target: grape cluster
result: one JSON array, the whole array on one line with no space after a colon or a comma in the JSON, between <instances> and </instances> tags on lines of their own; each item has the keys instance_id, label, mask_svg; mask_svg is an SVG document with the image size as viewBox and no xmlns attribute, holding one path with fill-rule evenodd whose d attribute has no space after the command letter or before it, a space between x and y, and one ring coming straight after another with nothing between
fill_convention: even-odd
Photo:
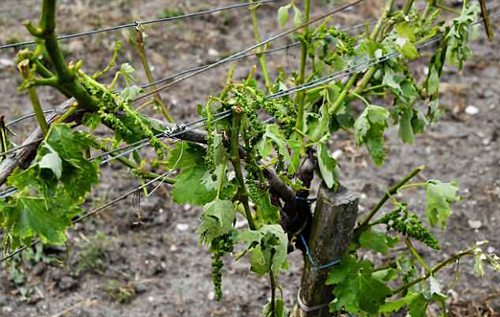
<instances>
[{"instance_id":1,"label":"grape cluster","mask_svg":"<svg viewBox=\"0 0 500 317\"><path fill-rule=\"evenodd\" d=\"M216 300L220 301L222 297L222 271L223 265L222 256L233 251L234 242L230 233L219 236L212 240L211 244L212 258L212 281L214 285Z\"/></svg>"},{"instance_id":2,"label":"grape cluster","mask_svg":"<svg viewBox=\"0 0 500 317\"><path fill-rule=\"evenodd\" d=\"M441 250L437 240L433 237L429 230L424 226L419 218L414 214L409 213L406 208L402 208L394 211L386 215L380 219L380 223L386 224L389 229L395 230L406 236L410 237L422 242L431 248L435 250Z\"/></svg>"}]
</instances>

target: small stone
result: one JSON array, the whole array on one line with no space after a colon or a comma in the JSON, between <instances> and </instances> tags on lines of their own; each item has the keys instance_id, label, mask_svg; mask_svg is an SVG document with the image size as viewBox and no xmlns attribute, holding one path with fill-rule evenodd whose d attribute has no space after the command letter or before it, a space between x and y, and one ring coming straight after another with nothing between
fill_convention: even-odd
<instances>
[{"instance_id":1,"label":"small stone","mask_svg":"<svg viewBox=\"0 0 500 317\"><path fill-rule=\"evenodd\" d=\"M184 232L182 231L187 231L189 229L189 225L188 224L184 224L180 223L176 225L176 229L179 231Z\"/></svg>"},{"instance_id":2,"label":"small stone","mask_svg":"<svg viewBox=\"0 0 500 317\"><path fill-rule=\"evenodd\" d=\"M479 113L479 109L476 107L471 105L466 107L465 112L469 115L475 115Z\"/></svg>"},{"instance_id":3,"label":"small stone","mask_svg":"<svg viewBox=\"0 0 500 317\"><path fill-rule=\"evenodd\" d=\"M212 301L215 299L215 293L211 291L210 293L209 291L208 298L211 302Z\"/></svg>"},{"instance_id":4,"label":"small stone","mask_svg":"<svg viewBox=\"0 0 500 317\"><path fill-rule=\"evenodd\" d=\"M14 66L14 62L13 60L5 59L0 59L0 68L4 68Z\"/></svg>"},{"instance_id":5,"label":"small stone","mask_svg":"<svg viewBox=\"0 0 500 317\"><path fill-rule=\"evenodd\" d=\"M4 306L2 309L3 312L6 313L11 313L13 310L13 308L9 306Z\"/></svg>"},{"instance_id":6,"label":"small stone","mask_svg":"<svg viewBox=\"0 0 500 317\"><path fill-rule=\"evenodd\" d=\"M58 288L61 290L69 290L77 286L77 281L73 278L69 276L66 276L62 277L58 284Z\"/></svg>"},{"instance_id":7,"label":"small stone","mask_svg":"<svg viewBox=\"0 0 500 317\"><path fill-rule=\"evenodd\" d=\"M177 251L177 247L175 245L171 245L170 250L172 252L173 252Z\"/></svg>"},{"instance_id":8,"label":"small stone","mask_svg":"<svg viewBox=\"0 0 500 317\"><path fill-rule=\"evenodd\" d=\"M339 149L335 150L332 154L332 157L336 160L338 160L343 153L343 151Z\"/></svg>"},{"instance_id":9,"label":"small stone","mask_svg":"<svg viewBox=\"0 0 500 317\"><path fill-rule=\"evenodd\" d=\"M471 220L469 219L468 221L469 227L473 229L477 229L481 228L482 224L481 221L477 220Z\"/></svg>"},{"instance_id":10,"label":"small stone","mask_svg":"<svg viewBox=\"0 0 500 317\"><path fill-rule=\"evenodd\" d=\"M367 198L367 195L365 193L361 193L360 195L360 199L363 200Z\"/></svg>"},{"instance_id":11,"label":"small stone","mask_svg":"<svg viewBox=\"0 0 500 317\"><path fill-rule=\"evenodd\" d=\"M189 204L185 204L183 209L185 210L183 211L189 211L191 209L191 205Z\"/></svg>"},{"instance_id":12,"label":"small stone","mask_svg":"<svg viewBox=\"0 0 500 317\"><path fill-rule=\"evenodd\" d=\"M216 50L214 48L210 48L208 51L208 55L211 56L216 57L220 55L220 53Z\"/></svg>"}]
</instances>

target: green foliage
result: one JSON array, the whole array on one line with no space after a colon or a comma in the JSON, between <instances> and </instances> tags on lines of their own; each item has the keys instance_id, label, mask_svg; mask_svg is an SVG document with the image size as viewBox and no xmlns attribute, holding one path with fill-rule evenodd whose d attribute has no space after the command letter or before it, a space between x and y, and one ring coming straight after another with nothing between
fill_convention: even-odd
<instances>
[{"instance_id":1,"label":"green foliage","mask_svg":"<svg viewBox=\"0 0 500 317\"><path fill-rule=\"evenodd\" d=\"M248 244L248 251L251 252L250 262L252 271L260 275L264 274L271 271L277 275L281 269L286 266L286 261L288 238L282 227L278 225L267 225L255 231L249 230L243 232L238 235L238 240Z\"/></svg>"},{"instance_id":2,"label":"green foliage","mask_svg":"<svg viewBox=\"0 0 500 317\"><path fill-rule=\"evenodd\" d=\"M348 312L352 314L357 314L361 312L365 312L373 315L377 314L379 307L385 303L385 299L392 294L390 288L386 286L384 282L373 276L373 264L369 261L364 261L358 262L353 256L345 255L342 258L341 263L329 272L327 281L327 285L334 285L334 294L337 298L330 305L332 312L339 311L343 308Z\"/></svg>"},{"instance_id":3,"label":"green foliage","mask_svg":"<svg viewBox=\"0 0 500 317\"><path fill-rule=\"evenodd\" d=\"M172 193L174 201L179 204L183 204L188 203L196 205L203 205L213 200L216 195L216 190L212 188L207 188L200 180L210 171L204 160L205 150L201 147L197 145L181 142L177 146L174 150L170 151L167 161L167 165L171 168L180 168L181 171L177 177Z\"/></svg>"},{"instance_id":4,"label":"green foliage","mask_svg":"<svg viewBox=\"0 0 500 317\"><path fill-rule=\"evenodd\" d=\"M362 232L359 239L360 246L364 248L373 250L381 253L386 254L389 249L393 247L397 244L398 240L390 237L382 232L378 231L369 228Z\"/></svg>"},{"instance_id":5,"label":"green foliage","mask_svg":"<svg viewBox=\"0 0 500 317\"><path fill-rule=\"evenodd\" d=\"M395 10L382 17L376 29L353 37L326 24L294 33L302 47L299 70L288 75L280 68L275 83L265 83L271 94L308 84L293 97L268 98L254 77L255 67L241 83L233 80L233 71L229 74L226 85L218 95L211 96L198 113L205 115L206 146L179 141L163 163L164 152L169 148L157 138L162 131L155 123L133 109L132 102L144 92L135 83L133 67L127 63L120 65L110 85L104 85L96 80L99 76L114 68L120 46L118 42L111 63L102 71L91 77L79 70L82 64L67 65L56 59L57 80L49 82L66 95L76 97L78 110L84 109L83 122L92 132L102 123L114 131L114 140L98 140L86 133L73 131L66 125L54 125L38 150L34 163L24 170L16 169L7 182L19 190L13 197L0 200L0 225L6 229L4 245L14 247L38 237L46 244L62 244L66 241L65 232L98 179L98 161L89 162L85 154L91 146L102 150L102 143L110 141L116 147L123 141L129 144L148 139L159 159L149 164L135 153L133 157L139 166L125 162L137 176L145 176L147 166L178 170L172 194L175 203L203 206L198 232L201 242L208 246L212 254L212 275L217 301L222 297L223 257L232 253L238 242L246 246L240 257L248 253L251 270L259 275L270 274L273 301L264 307L264 316L282 317L289 314L282 299L275 299L276 284L274 280L287 265L288 241L298 234L281 225L299 218L290 219L289 211L295 214L293 195L315 192L300 171L306 162L314 162L313 171L331 190L337 189L341 168L329 153L329 139L344 130L354 133L357 144L366 146L375 164L380 166L385 160L384 135L386 129L397 125L401 141L415 144L416 136L440 118L439 84L446 62L462 67L471 52L467 45L469 28L477 16L478 8L464 0L463 13L449 24L440 19L440 11L431 2L426 14L412 8L405 12ZM329 305L333 312L346 311L360 316L390 314L406 309L411 317L425 316L429 302L445 300L434 272L420 279L416 264L431 270L409 241L418 240L437 251L440 244L415 214L409 212L406 205L390 197L396 209L375 222L369 223L381 205L358 230L350 251L329 271L327 284L334 285L335 300ZM432 180L423 185L427 190L426 213L432 226L439 223L443 229L451 212L450 203L458 201L456 185ZM372 262L358 258L359 248L387 254L400 241L393 233L402 235L412 257L400 253L395 261L377 269ZM409 61L420 58L419 45L436 38L442 38L428 65L429 71L424 82L417 81L408 65ZM21 52L18 60L29 61L30 76L20 88L30 88L41 83L34 74L41 71L38 54L53 55L62 53L41 43L35 52ZM293 1L278 9L278 23L284 27L292 13L295 26L307 22L309 12L303 13ZM488 260L495 269L500 269L499 259L476 247L459 254L444 264L450 264L465 255L475 255L477 273L483 274L482 263ZM133 285L112 280L106 290L116 301L127 302L135 293ZM356 66L346 81L340 78L316 85L315 80L351 66ZM92 268L90 262L100 263L105 255L97 248L84 253L83 268ZM245 216L250 229L236 229L235 225L238 214ZM179 12L167 9L161 17L175 17ZM387 284L397 281L403 285L393 291ZM387 232L378 231L376 225L386 225ZM262 123L269 115L275 119L272 123ZM2 139L3 152L7 148L4 131ZM115 89L119 84L125 88L117 95ZM265 61L262 57L260 66L267 73ZM284 196L280 191L284 188L293 194ZM230 113L233 117L221 118L220 113ZM419 103L428 105L427 111L420 109ZM401 54L388 59L384 57L393 53ZM51 78L49 70L41 77ZM22 284L22 273L15 278ZM306 209L299 212L307 215L311 211Z\"/></svg>"},{"instance_id":6,"label":"green foliage","mask_svg":"<svg viewBox=\"0 0 500 317\"><path fill-rule=\"evenodd\" d=\"M354 125L356 136L357 145L365 144L370 154L376 165L380 165L383 163L386 154L383 148L383 134L388 125L389 112L383 107L372 105L368 105L365 109L363 113L359 116Z\"/></svg>"},{"instance_id":7,"label":"green foliage","mask_svg":"<svg viewBox=\"0 0 500 317\"><path fill-rule=\"evenodd\" d=\"M0 222L7 231L6 239L10 239L14 247L19 245L20 241L28 241L37 235L44 243L59 245L65 244L66 238L63 232L72 225L71 219L82 211L80 206L94 185L98 183L98 170L96 162L89 162L84 155L90 146L95 146L95 140L87 134L80 132L73 132L67 125L53 125L46 139L39 148L34 165L23 171L18 169L8 178L8 183L19 190L12 198L0 202Z\"/></svg>"},{"instance_id":8,"label":"green foliage","mask_svg":"<svg viewBox=\"0 0 500 317\"><path fill-rule=\"evenodd\" d=\"M205 205L203 211L201 218L202 222L200 227L198 230L202 241L210 245L214 239L227 234L231 231L233 222L235 221L236 212L231 201L225 200L218 200L218 199Z\"/></svg>"},{"instance_id":9,"label":"green foliage","mask_svg":"<svg viewBox=\"0 0 500 317\"><path fill-rule=\"evenodd\" d=\"M428 182L427 189L426 212L430 222L431 226L435 226L438 222L444 230L447 219L451 214L450 202L455 202L460 200L460 196L456 196L458 189L454 183L443 183L437 180L433 180Z\"/></svg>"},{"instance_id":10,"label":"green foliage","mask_svg":"<svg viewBox=\"0 0 500 317\"><path fill-rule=\"evenodd\" d=\"M321 175L324 181L328 188L336 188L339 175L339 171L336 160L329 155L328 150L325 144L321 143L318 146L318 163Z\"/></svg>"}]
</instances>

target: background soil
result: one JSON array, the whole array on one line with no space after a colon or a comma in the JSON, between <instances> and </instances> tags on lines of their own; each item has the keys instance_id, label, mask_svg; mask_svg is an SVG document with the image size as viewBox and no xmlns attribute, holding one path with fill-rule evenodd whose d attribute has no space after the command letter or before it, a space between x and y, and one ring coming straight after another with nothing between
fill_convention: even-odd
<instances>
[{"instance_id":1,"label":"background soil","mask_svg":"<svg viewBox=\"0 0 500 317\"><path fill-rule=\"evenodd\" d=\"M224 298L219 304L215 301L210 276L210 255L206 248L198 243L196 232L200 209L189 206L177 206L172 202L166 186L147 199L143 198L139 208L129 199L68 231L69 248L45 248L43 257L35 252L25 253L24 260L18 257L13 263L16 269L0 268L0 316L186 316L258 316L269 295L268 281L249 272L246 260L235 262L229 259L225 267ZM388 160L382 168L375 168L365 149L356 147L348 135L336 135L330 147L336 152L342 171L341 182L360 195L360 210L365 212L375 204L387 188L418 165L427 165L421 179L458 180L463 201L453 205L454 213L445 232L435 231L443 248L443 253L433 253L421 247L422 254L433 263L481 240L490 240L489 250L500 252L499 208L500 194L500 71L499 36L490 43L484 39L483 31L481 27L471 44L475 54L460 72L453 68L447 68L442 87L442 104L447 110L440 122L418 137L415 145L405 145L397 138L397 130L391 129L387 134ZM245 8L176 22L147 26L147 51L156 79L193 66L216 61L253 43L250 17ZM61 35L108 26L233 4L237 1L209 1L65 0L60 2L58 31ZM499 276L488 270L484 279L478 279L473 274L471 258L460 264L460 280L454 282L454 267L444 271L439 276L445 281L455 315L472 316L498 315L500 311ZM68 60L85 59L84 69L90 73L104 67L110 58L114 41L121 38L125 44L119 58L120 62L129 61L138 71L139 83L146 83L136 51L126 42L126 32L118 32L63 42ZM226 65L179 84L162 94L174 117L182 123L197 118L195 106L222 87L230 65ZM0 55L0 113L6 115L7 122L31 111L27 96L15 92L21 81L13 62L16 50L1 50ZM40 0L5 0L0 2L0 43L30 39L20 22L26 19L37 21L39 14ZM118 164L102 168L101 182L86 205L89 210L103 204L140 183ZM297 251L289 255L290 269L279 278L288 308L295 303L303 262L302 255ZM378 10L377 2L372 0L362 7L350 10L335 18L334 23L347 27L372 18ZM280 3L259 8L262 38L278 33L276 10ZM268 56L270 70L280 66L293 69L297 64L296 49ZM46 108L58 106L65 98L47 89L41 89L41 99ZM423 213L424 192L406 196L415 212ZM35 121L26 121L12 129L21 141L35 126ZM243 78L256 60L252 58L238 63L236 75ZM316 0L313 16L333 8L333 1ZM477 107L478 113L471 115L464 111L469 106ZM422 73L424 68L416 61L413 68ZM98 130L102 136L109 135L109 130ZM284 39L280 44L289 43L292 39Z\"/></svg>"}]
</instances>

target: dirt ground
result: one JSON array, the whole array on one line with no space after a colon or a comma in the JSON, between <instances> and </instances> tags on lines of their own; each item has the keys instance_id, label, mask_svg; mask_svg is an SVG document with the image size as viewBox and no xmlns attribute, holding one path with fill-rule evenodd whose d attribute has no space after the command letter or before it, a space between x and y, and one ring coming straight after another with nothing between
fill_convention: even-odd
<instances>
[{"instance_id":1,"label":"dirt ground","mask_svg":"<svg viewBox=\"0 0 500 317\"><path fill-rule=\"evenodd\" d=\"M15 269L0 268L0 316L24 317L33 316L115 317L128 316L148 317L187 316L258 316L269 295L268 280L250 273L246 261L226 261L223 300L216 303L210 276L210 255L206 248L199 244L196 233L200 208L174 205L166 185L147 199L143 197L139 207L131 200L126 200L68 231L68 248L45 248L43 255L34 251L25 253L24 261L18 257L13 262ZM453 205L453 213L446 231L434 230L443 248L443 253L433 253L422 247L421 252L432 264L480 240L489 240L489 250L500 252L500 138L500 33L496 27L497 37L491 43L485 40L481 27L472 42L474 55L462 71L447 67L442 87L442 105L447 109L440 122L418 137L415 145L405 145L398 139L396 128L386 133L388 160L381 168L375 168L365 149L356 147L349 136L340 134L333 139L331 149L336 151L342 173L341 182L360 196L360 211L365 212L377 202L387 188L419 165L426 165L421 180L459 181L462 201ZM161 78L193 66L216 61L253 43L250 16L245 8L171 23L158 24L145 27L148 54L155 78ZM238 3L234 1L148 0L65 0L60 2L58 31L65 34ZM452 316L500 316L500 276L488 270L484 279L474 277L471 258L460 263L460 280L454 281L454 267L443 271L439 275L446 283L447 291L451 298ZM125 43L118 62L129 61L138 71L139 83L147 83L136 52L126 41L126 32L119 31L63 42L71 60L84 59L84 69L91 73L104 67L111 57L114 40L120 39ZM220 89L231 65L226 65L179 84L161 95L179 122L188 122L197 118L195 106ZM0 114L6 115L7 122L31 111L27 95L15 92L21 81L13 64L15 49L0 50ZM40 0L5 0L0 2L0 44L30 39L20 22L26 19L38 20ZM119 165L103 167L100 184L86 205L89 210L101 205L141 183ZM290 269L279 277L289 309L295 304L303 263L302 255L297 251L289 255ZM363 22L378 10L370 0L370 5L350 10L336 18L335 23L346 27ZM276 14L278 5L268 5L259 9L262 38L278 33ZM298 53L294 48L268 57L270 69L296 67ZM40 89L41 99L46 108L58 106L65 99L48 89ZM416 191L406 198L416 212L423 212L425 193ZM12 128L20 142L35 126L35 122L28 120ZM313 16L332 9L338 1L316 0ZM252 58L238 63L237 76L244 76L256 60ZM422 66L414 62L415 69L423 71ZM98 130L104 137L110 131ZM281 44L289 43L292 39L284 39Z\"/></svg>"}]
</instances>

